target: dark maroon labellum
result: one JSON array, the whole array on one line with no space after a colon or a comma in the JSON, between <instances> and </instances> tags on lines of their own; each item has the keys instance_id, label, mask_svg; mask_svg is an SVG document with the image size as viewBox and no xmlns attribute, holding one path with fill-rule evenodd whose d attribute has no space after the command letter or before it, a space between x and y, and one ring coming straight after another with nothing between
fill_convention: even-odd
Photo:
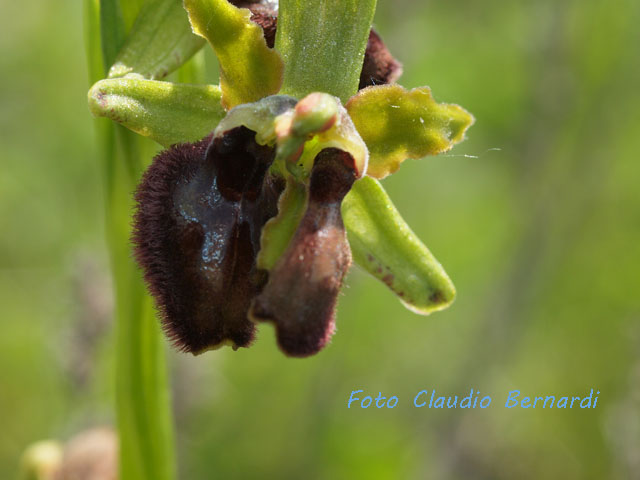
<instances>
[{"instance_id":1,"label":"dark maroon labellum","mask_svg":"<svg viewBox=\"0 0 640 480\"><path fill-rule=\"evenodd\" d=\"M322 151L315 159L310 181L307 209L287 249L270 273L269 281L262 292L255 300L251 313L256 321L271 321L276 325L278 342L283 351L291 356L304 357L316 353L326 345L334 331L336 300L344 277L351 263L351 255L340 211L342 199L347 194L356 178L353 158L347 153L331 147Z\"/></svg>"},{"instance_id":2,"label":"dark maroon labellum","mask_svg":"<svg viewBox=\"0 0 640 480\"><path fill-rule=\"evenodd\" d=\"M235 348L248 346L253 339L255 327L247 317L251 300L266 282L266 275L256 270L255 259L260 247L260 233L265 222L277 213L277 200L283 188L283 182L266 173L275 156L273 148L258 145L255 141L255 133L243 127L238 127L211 141L211 136L195 144L176 145L159 154L145 174L137 192L138 210L135 219L134 243L138 262L143 267L146 281L157 302L166 332L178 347L195 354L230 342Z\"/></svg>"}]
</instances>

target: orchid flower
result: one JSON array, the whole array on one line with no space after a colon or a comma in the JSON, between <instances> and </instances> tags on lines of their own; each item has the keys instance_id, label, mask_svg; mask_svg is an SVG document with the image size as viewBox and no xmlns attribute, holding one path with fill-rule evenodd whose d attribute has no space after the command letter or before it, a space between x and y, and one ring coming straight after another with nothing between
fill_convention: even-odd
<instances>
[{"instance_id":1,"label":"orchid flower","mask_svg":"<svg viewBox=\"0 0 640 480\"><path fill-rule=\"evenodd\" d=\"M88 91L91 113L111 119L165 147L149 166L138 188L134 232L135 255L158 307L166 333L180 349L196 354L225 345L235 348L250 346L258 321L275 324L279 346L286 355L301 357L315 354L328 343L334 331L336 300L352 260L390 288L410 310L425 315L449 306L456 290L441 265L405 223L379 181L398 170L403 161L446 152L463 139L474 118L459 105L436 103L428 86L409 90L395 83L402 70L371 25L376 0L263 0L259 2L214 0L157 0L146 3L108 75ZM193 85L161 81L202 47L205 39L213 49L220 66L220 85Z\"/></svg>"}]
</instances>

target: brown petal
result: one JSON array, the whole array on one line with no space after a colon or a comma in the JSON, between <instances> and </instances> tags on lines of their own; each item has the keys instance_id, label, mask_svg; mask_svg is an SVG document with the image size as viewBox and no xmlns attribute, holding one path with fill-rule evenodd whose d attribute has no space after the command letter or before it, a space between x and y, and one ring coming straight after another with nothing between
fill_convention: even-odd
<instances>
[{"instance_id":1,"label":"brown petal","mask_svg":"<svg viewBox=\"0 0 640 480\"><path fill-rule=\"evenodd\" d=\"M344 277L351 263L351 255L345 232L340 210L342 200L351 187L356 177L353 158L347 153L334 148L324 149L316 158L311 175L307 209L286 251L269 274L269 281L259 296L255 299L251 312L252 318L258 321L270 321L276 325L278 342L283 351L290 356L303 357L316 353L326 345L334 331L336 300Z\"/></svg>"},{"instance_id":2,"label":"brown petal","mask_svg":"<svg viewBox=\"0 0 640 480\"><path fill-rule=\"evenodd\" d=\"M259 290L266 279L256 270L255 259L259 246L261 229L268 219L277 213L277 199L283 187L266 173L274 157L274 149L258 145L255 141L255 133L243 127L238 127L213 140L209 137L197 143L176 145L160 153L144 175L136 196L138 204L133 241L136 246L136 258L144 270L146 280L162 315L164 329L177 346L195 354L230 342L235 348L248 346L254 337L254 325L246 318L251 299Z\"/></svg>"},{"instance_id":3,"label":"brown petal","mask_svg":"<svg viewBox=\"0 0 640 480\"><path fill-rule=\"evenodd\" d=\"M368 41L365 53L363 67L360 78L359 89L365 88L369 86L393 83L402 75L402 65L391 54L378 34L372 28Z\"/></svg>"}]
</instances>

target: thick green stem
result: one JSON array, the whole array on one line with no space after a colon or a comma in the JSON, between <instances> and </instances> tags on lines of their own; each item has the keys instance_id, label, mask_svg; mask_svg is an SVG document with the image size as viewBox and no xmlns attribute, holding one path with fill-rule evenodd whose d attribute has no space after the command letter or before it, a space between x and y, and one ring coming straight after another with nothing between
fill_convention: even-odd
<instances>
[{"instance_id":1,"label":"thick green stem","mask_svg":"<svg viewBox=\"0 0 640 480\"><path fill-rule=\"evenodd\" d=\"M101 151L104 168L106 221L116 299L116 372L117 378L116 403L120 450L119 480L171 480L175 478L174 451L169 389L162 336L138 268L131 256L130 229L133 203L132 196L142 170L146 140L141 139L132 133L103 119L97 119L98 144ZM105 0L86 0L87 40L91 82L104 77L123 40L124 29L117 2ZM104 59L104 69L99 68L95 57ZM105 42L99 50L100 38Z\"/></svg>"},{"instance_id":2,"label":"thick green stem","mask_svg":"<svg viewBox=\"0 0 640 480\"><path fill-rule=\"evenodd\" d=\"M118 146L115 157L107 219L117 306L117 361L116 365L117 381L117 413L121 447L120 460L120 480L172 480L175 476L173 433L170 405L170 398L163 338L139 269L132 258L129 238L132 208L132 195L141 173L141 150L144 146L139 137L117 125L115 135Z\"/></svg>"}]
</instances>

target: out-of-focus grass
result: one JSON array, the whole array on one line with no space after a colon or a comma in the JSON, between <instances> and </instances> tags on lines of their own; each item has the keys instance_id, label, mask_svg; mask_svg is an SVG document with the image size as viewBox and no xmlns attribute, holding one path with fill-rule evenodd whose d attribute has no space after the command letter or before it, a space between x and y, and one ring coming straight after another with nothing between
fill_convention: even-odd
<instances>
[{"instance_id":1,"label":"out-of-focus grass","mask_svg":"<svg viewBox=\"0 0 640 480\"><path fill-rule=\"evenodd\" d=\"M404 86L430 85L438 101L458 102L477 116L468 141L446 156L407 162L385 184L396 204L455 280L460 295L451 309L423 319L410 313L381 285L354 268L339 304L338 331L331 346L315 358L299 361L284 358L275 348L272 329L262 326L257 344L249 350L223 350L195 358L172 354L181 479L213 478L553 478L576 479L631 478L640 468L639 368L640 334L640 199L638 195L640 136L640 65L638 60L640 5L634 0L431 2L380 0L376 25L405 65ZM88 261L106 269L98 157L87 107L80 5L34 0L0 5L0 131L2 151L0 182L0 299L3 329L0 338L0 407L3 429L0 439L0 479L13 477L19 453L29 442L48 437L65 438L89 424L112 421L112 338L104 332L91 351L81 351L78 322L89 322L92 303L77 291L102 284L94 276L81 273ZM507 391L516 388L529 395L580 394L593 387L602 391L596 410L507 410L502 407ZM453 411L414 409L411 403L416 391L433 388L444 394L464 395L473 387L495 399L489 410ZM350 391L356 389L401 397L396 409L345 409ZM77 380L80 365L91 373L87 384ZM94 297L109 294L96 286Z\"/></svg>"}]
</instances>

